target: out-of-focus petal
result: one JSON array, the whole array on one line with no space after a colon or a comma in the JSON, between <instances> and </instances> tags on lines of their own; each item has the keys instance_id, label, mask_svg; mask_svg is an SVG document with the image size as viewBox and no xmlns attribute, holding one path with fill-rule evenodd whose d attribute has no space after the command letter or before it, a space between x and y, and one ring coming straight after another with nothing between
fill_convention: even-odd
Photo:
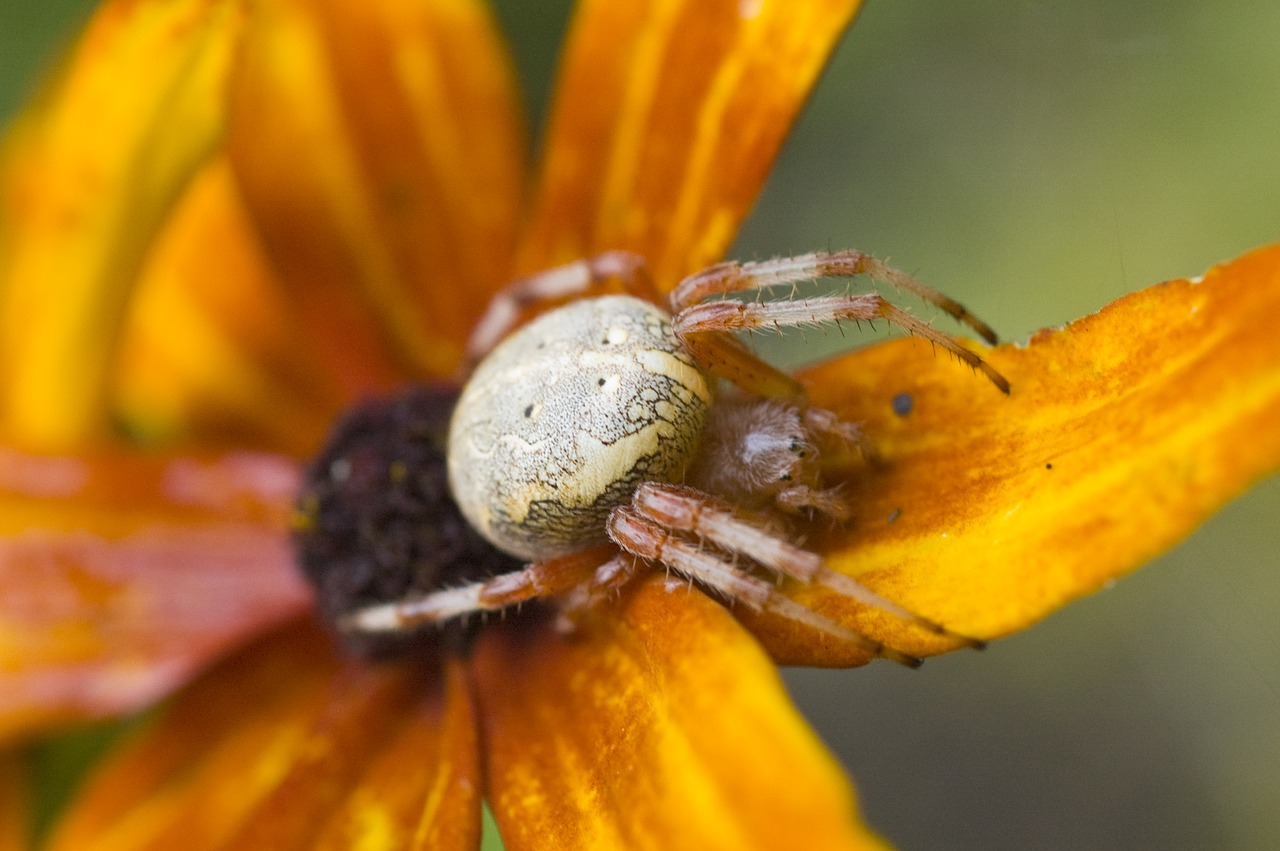
<instances>
[{"instance_id":1,"label":"out-of-focus petal","mask_svg":"<svg viewBox=\"0 0 1280 851\"><path fill-rule=\"evenodd\" d=\"M139 851L143 849L274 849L432 849L473 851L479 840L479 785L474 724L464 674L451 662L439 676L411 664L374 668L343 661L323 634L310 625L286 629L216 668L185 691L151 728L104 761L54 831L49 848L79 851Z\"/></svg>"},{"instance_id":2,"label":"out-of-focus petal","mask_svg":"<svg viewBox=\"0 0 1280 851\"><path fill-rule=\"evenodd\" d=\"M646 0L621 3L614 0L588 0L580 4L564 57L532 221L518 254L519 270L532 272L607 249L626 248L646 256L659 286L667 290L682 276L719 260L759 191L775 155L835 43L859 5L858 0L821 0L799 3L782 0Z\"/></svg>"},{"instance_id":3,"label":"out-of-focus petal","mask_svg":"<svg viewBox=\"0 0 1280 851\"><path fill-rule=\"evenodd\" d=\"M23 766L13 755L0 753L0 851L28 851L31 847L31 811L27 780Z\"/></svg>"},{"instance_id":4,"label":"out-of-focus petal","mask_svg":"<svg viewBox=\"0 0 1280 851\"><path fill-rule=\"evenodd\" d=\"M488 797L508 849L650 848L654 849L881 848L880 842L856 822L848 782L790 704L773 665L727 611L686 584L654 578L628 594L618 608L566 638L550 628L496 630L483 636L473 664L486 743Z\"/></svg>"},{"instance_id":5,"label":"out-of-focus petal","mask_svg":"<svg viewBox=\"0 0 1280 851\"><path fill-rule=\"evenodd\" d=\"M311 595L293 567L284 524L297 481L292 464L278 457L243 453L212 459L102 455L91 457L37 456L0 448L0 698L0 739L70 720L130 711L170 692L215 656L252 633L307 607Z\"/></svg>"},{"instance_id":6,"label":"out-of-focus petal","mask_svg":"<svg viewBox=\"0 0 1280 851\"><path fill-rule=\"evenodd\" d=\"M117 405L129 429L159 439L181 438L269 447L301 455L313 451L335 412L346 400L338 388L372 383L368 378L349 374L338 380L335 370L350 371L360 359L322 363L312 342L305 339L253 233L224 157L215 158L196 178L157 241L139 281L121 355Z\"/></svg>"},{"instance_id":7,"label":"out-of-focus petal","mask_svg":"<svg viewBox=\"0 0 1280 851\"><path fill-rule=\"evenodd\" d=\"M1280 465L1280 339L1274 320L1280 313L1280 246L1273 245L1214 268L1197 281L1172 281L1127 296L1064 329L1040 331L1025 345L1002 346L985 354L1013 385L1007 399L919 341L903 340L871 348L804 373L815 401L863 424L886 458L883 466L854 475L848 487L856 515L843 531L816 542L837 569L853 575L892 599L966 634L994 638L1025 627L1076 597L1090 593L1173 545L1232 497ZM808 664L847 664L860 659L793 629L755 622L756 630L780 661ZM801 589L795 595L818 609L919 653L947 649L888 618L844 612L822 593Z\"/></svg>"},{"instance_id":8,"label":"out-of-focus petal","mask_svg":"<svg viewBox=\"0 0 1280 851\"><path fill-rule=\"evenodd\" d=\"M509 64L487 8L470 0L430 0L406 4L398 0L284 0L255 7L235 81L229 149L250 210L309 330L337 355L364 361L361 374L382 374L388 384L406 372L448 377L458 365L466 335L492 292L508 278L523 180L523 137Z\"/></svg>"},{"instance_id":9,"label":"out-of-focus petal","mask_svg":"<svg viewBox=\"0 0 1280 851\"><path fill-rule=\"evenodd\" d=\"M243 15L240 1L162 2L158 0L119 0L106 4L93 19L48 98L20 122L0 172L0 423L8 434L30 447L64 448L104 429L108 418L108 384L130 291L154 236L194 172L216 147L223 130L223 87Z\"/></svg>"}]
</instances>

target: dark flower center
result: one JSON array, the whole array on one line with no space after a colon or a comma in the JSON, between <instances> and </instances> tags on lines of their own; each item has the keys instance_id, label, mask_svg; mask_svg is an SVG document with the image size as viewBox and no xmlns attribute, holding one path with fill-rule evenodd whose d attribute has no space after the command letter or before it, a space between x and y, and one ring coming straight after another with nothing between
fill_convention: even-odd
<instances>
[{"instance_id":1,"label":"dark flower center","mask_svg":"<svg viewBox=\"0 0 1280 851\"><path fill-rule=\"evenodd\" d=\"M447 427L459 390L449 385L413 386L393 397L368 401L349 410L336 424L323 449L306 469L297 505L300 517L292 538L299 567L316 588L321 615L334 627L340 617L363 607L410 598L517 569L521 563L497 550L475 532L460 514L449 491L446 472ZM343 636L348 647L362 656L380 658L435 650L443 636L461 640L463 631L455 626L445 631L431 625L412 634Z\"/></svg>"}]
</instances>

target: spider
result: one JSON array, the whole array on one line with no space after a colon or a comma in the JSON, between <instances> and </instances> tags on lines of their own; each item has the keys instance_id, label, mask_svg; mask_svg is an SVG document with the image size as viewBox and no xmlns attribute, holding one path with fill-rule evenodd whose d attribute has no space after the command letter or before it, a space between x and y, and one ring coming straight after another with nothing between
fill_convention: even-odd
<instances>
[{"instance_id":1,"label":"spider","mask_svg":"<svg viewBox=\"0 0 1280 851\"><path fill-rule=\"evenodd\" d=\"M496 294L468 344L469 379L457 397L445 388L421 388L357 413L341 428L312 467L300 504L299 553L340 633L369 643L534 600L554 599L563 612L583 611L656 564L730 601L800 623L913 668L920 660L837 623L787 597L776 579L815 584L927 630L977 647L981 645L868 590L795 542L785 522L788 517L849 518L841 492L823 481L824 459L875 454L859 427L807 402L800 382L752 354L733 334L742 330L881 318L944 348L1008 394L1008 382L978 355L876 294L850 294L747 302L714 297L765 291L816 278L869 275L932 303L994 344L993 330L951 299L860 251L817 253L753 263L724 262L684 279L670 294L664 311L640 257L615 250L519 280ZM558 304L521 327L526 310Z\"/></svg>"}]
</instances>

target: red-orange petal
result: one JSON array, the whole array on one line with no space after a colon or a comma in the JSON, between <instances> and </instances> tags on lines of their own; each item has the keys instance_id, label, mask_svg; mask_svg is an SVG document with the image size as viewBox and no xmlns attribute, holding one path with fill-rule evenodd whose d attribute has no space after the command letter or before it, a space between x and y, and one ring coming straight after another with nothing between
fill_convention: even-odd
<instances>
[{"instance_id":1,"label":"red-orange petal","mask_svg":"<svg viewBox=\"0 0 1280 851\"><path fill-rule=\"evenodd\" d=\"M533 216L517 257L520 271L531 272L607 249L626 248L647 257L659 286L667 290L682 276L719 260L761 187L777 151L838 38L860 4L855 0L794 3L783 0L647 0L621 3L610 0L588 0L579 5L562 66Z\"/></svg>"},{"instance_id":2,"label":"red-orange petal","mask_svg":"<svg viewBox=\"0 0 1280 851\"><path fill-rule=\"evenodd\" d=\"M508 850L602 848L704 849L881 848L881 843L856 821L848 781L790 704L773 665L727 611L686 584L652 578L627 594L618 607L567 637L548 627L498 630L483 636L472 664L486 743L488 797Z\"/></svg>"},{"instance_id":3,"label":"red-orange petal","mask_svg":"<svg viewBox=\"0 0 1280 851\"><path fill-rule=\"evenodd\" d=\"M82 851L141 851L145 849L274 849L434 849L471 851L478 846L480 823L476 736L464 674L457 663L446 663L441 675L410 665L371 667L343 660L319 629L304 623L266 639L217 667L182 693L154 724L97 769L53 833L49 848Z\"/></svg>"},{"instance_id":4,"label":"red-orange petal","mask_svg":"<svg viewBox=\"0 0 1280 851\"><path fill-rule=\"evenodd\" d=\"M251 634L310 605L310 593L293 567L284 525L297 478L292 463L278 457L243 453L208 459L100 454L92 457L40 456L0 448L0 656L0 739L63 722L130 711L172 691L212 658Z\"/></svg>"},{"instance_id":5,"label":"red-orange petal","mask_svg":"<svg viewBox=\"0 0 1280 851\"><path fill-rule=\"evenodd\" d=\"M191 177L219 143L223 129L223 88L242 17L238 0L206 0L176 3L157 0L116 0L102 6L78 44L59 81L43 102L22 119L6 150L0 198L0 426L29 447L64 448L107 429L109 381L128 298L153 237Z\"/></svg>"},{"instance_id":6,"label":"red-orange petal","mask_svg":"<svg viewBox=\"0 0 1280 851\"><path fill-rule=\"evenodd\" d=\"M865 350L803 374L815 401L865 425L886 461L851 478L848 487L857 514L847 528L816 542L835 566L886 595L961 632L995 638L1026 627L1074 598L1090 593L1173 545L1231 498L1280 465L1280 338L1274 320L1280 313L1280 245L1255 251L1211 270L1201 279L1172 281L1130 295L1063 329L1040 331L1025 345L1003 346L983 354L1013 383L1008 399L922 343L905 339ZM754 622L758 633L780 661L820 665L849 664L864 660L787 626ZM823 593L799 589L795 595L818 609L917 653L949 649L888 618L847 611ZM894 413L898 394L910 394L910 414Z\"/></svg>"},{"instance_id":7,"label":"red-orange petal","mask_svg":"<svg viewBox=\"0 0 1280 851\"><path fill-rule=\"evenodd\" d=\"M364 373L383 375L386 384L407 373L446 377L456 369L467 334L492 292L508 278L523 181L523 137L509 65L487 7L471 0L431 0L409 4L393 0L283 0L256 5L234 83L234 107L229 149L250 210L309 330L338 357L367 361Z\"/></svg>"},{"instance_id":8,"label":"red-orange petal","mask_svg":"<svg viewBox=\"0 0 1280 851\"><path fill-rule=\"evenodd\" d=\"M28 851L32 847L30 798L24 767L12 753L0 753L0 851Z\"/></svg>"}]
</instances>

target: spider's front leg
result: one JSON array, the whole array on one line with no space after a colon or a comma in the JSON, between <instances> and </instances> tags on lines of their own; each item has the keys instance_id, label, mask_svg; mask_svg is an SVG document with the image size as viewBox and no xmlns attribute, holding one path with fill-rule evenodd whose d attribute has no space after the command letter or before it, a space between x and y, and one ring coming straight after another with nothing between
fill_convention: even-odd
<instances>
[{"instance_id":1,"label":"spider's front leg","mask_svg":"<svg viewBox=\"0 0 1280 851\"><path fill-rule=\"evenodd\" d=\"M993 329L954 299L869 255L855 249L836 252L817 252L756 262L726 262L710 267L683 280L671 293L670 300L673 312L677 313L712 296L798 283L809 280L831 277L849 277L864 274L912 294L938 307L958 321L969 326L989 343L995 344L998 338Z\"/></svg>"},{"instance_id":2,"label":"spider's front leg","mask_svg":"<svg viewBox=\"0 0 1280 851\"><path fill-rule=\"evenodd\" d=\"M686 537L642 508L621 507L613 510L606 524L610 537L627 552L662 565L733 603L739 603L757 611L771 613L826 634L841 642L859 647L871 655L888 659L910 667L918 667L922 661L835 622L789 598L771 583L740 568L736 563L741 552L733 546L722 547L707 527L722 519L707 515L702 523L707 538L694 540ZM816 555L790 548L785 542L757 530L748 537L735 539L735 543L763 545L784 558L799 555L804 561L821 560ZM738 529L746 536L748 529Z\"/></svg>"},{"instance_id":3,"label":"spider's front leg","mask_svg":"<svg viewBox=\"0 0 1280 851\"><path fill-rule=\"evenodd\" d=\"M688 487L667 484L647 483L639 487L633 497L632 510L637 514L667 529L692 535L730 553L748 558L775 574L808 584L824 587L843 597L884 612L926 631L977 648L984 646L984 642L952 631L935 621L913 612L877 594L855 580L830 569L820 555L790 543L767 523L709 495Z\"/></svg>"},{"instance_id":4,"label":"spider's front leg","mask_svg":"<svg viewBox=\"0 0 1280 851\"><path fill-rule=\"evenodd\" d=\"M873 293L745 303L737 301L706 301L713 296L760 290L823 277L867 274L934 304L979 333L988 343L996 340L995 332L958 302L859 251L818 253L754 263L723 263L683 280L670 295L674 332L710 371L758 395L798 399L797 383L762 362L749 363L752 357L724 336L735 331L836 323L842 320L885 320L942 348L987 377L1001 391L1009 394L1009 382L979 355L961 346L959 342Z\"/></svg>"}]
</instances>

